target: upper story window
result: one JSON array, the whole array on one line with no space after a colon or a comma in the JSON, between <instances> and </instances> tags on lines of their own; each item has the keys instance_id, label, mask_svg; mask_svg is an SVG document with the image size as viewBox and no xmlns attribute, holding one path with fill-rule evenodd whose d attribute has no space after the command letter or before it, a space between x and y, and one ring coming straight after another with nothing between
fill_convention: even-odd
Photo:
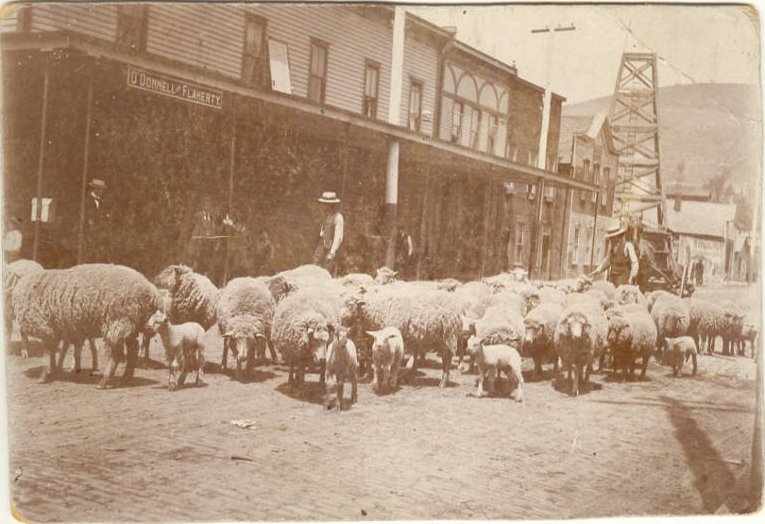
<instances>
[{"instance_id":1,"label":"upper story window","mask_svg":"<svg viewBox=\"0 0 765 524\"><path fill-rule=\"evenodd\" d=\"M328 59L328 45L313 39L311 43L310 68L310 72L308 86L308 98L321 104L325 103Z\"/></svg>"},{"instance_id":2,"label":"upper story window","mask_svg":"<svg viewBox=\"0 0 765 524\"><path fill-rule=\"evenodd\" d=\"M499 128L499 119L498 115L493 114L489 114L488 117L487 144L487 151L492 154L495 154L496 141L498 128Z\"/></svg>"},{"instance_id":3,"label":"upper story window","mask_svg":"<svg viewBox=\"0 0 765 524\"><path fill-rule=\"evenodd\" d=\"M269 84L268 80L267 57L266 34L266 21L260 17L248 13L245 19L243 51L242 60L242 79L245 84L259 88L266 88Z\"/></svg>"},{"instance_id":4,"label":"upper story window","mask_svg":"<svg viewBox=\"0 0 765 524\"><path fill-rule=\"evenodd\" d=\"M452 107L451 130L450 140L454 143L459 143L461 138L462 132L464 109L463 102L455 101Z\"/></svg>"},{"instance_id":5,"label":"upper story window","mask_svg":"<svg viewBox=\"0 0 765 524\"><path fill-rule=\"evenodd\" d=\"M139 53L144 51L146 47L146 43L148 12L148 6L144 5L137 5L121 4L117 6L117 32L116 41L118 48L133 53Z\"/></svg>"},{"instance_id":6,"label":"upper story window","mask_svg":"<svg viewBox=\"0 0 765 524\"><path fill-rule=\"evenodd\" d=\"M17 31L22 32L31 32L32 12L32 7L28 5L23 5L18 8L16 22L17 20Z\"/></svg>"},{"instance_id":7,"label":"upper story window","mask_svg":"<svg viewBox=\"0 0 765 524\"><path fill-rule=\"evenodd\" d=\"M380 65L367 61L365 68L365 82L362 112L368 118L373 119L377 119L379 88Z\"/></svg>"},{"instance_id":8,"label":"upper story window","mask_svg":"<svg viewBox=\"0 0 765 524\"><path fill-rule=\"evenodd\" d=\"M422 111L422 102L423 84L417 80L412 80L410 85L409 98L408 123L408 128L413 131L418 132L421 130Z\"/></svg>"},{"instance_id":9,"label":"upper story window","mask_svg":"<svg viewBox=\"0 0 765 524\"><path fill-rule=\"evenodd\" d=\"M479 109L468 106L469 114L470 121L469 126L469 133L468 140L466 144L469 148L477 149L479 141L479 133L481 116L481 112Z\"/></svg>"}]
</instances>

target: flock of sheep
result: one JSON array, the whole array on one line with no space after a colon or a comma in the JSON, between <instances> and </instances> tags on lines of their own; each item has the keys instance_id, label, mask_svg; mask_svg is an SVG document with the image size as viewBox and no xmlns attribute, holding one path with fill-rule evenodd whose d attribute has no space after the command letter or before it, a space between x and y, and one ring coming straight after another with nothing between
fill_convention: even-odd
<instances>
[{"instance_id":1,"label":"flock of sheep","mask_svg":"<svg viewBox=\"0 0 765 524\"><path fill-rule=\"evenodd\" d=\"M454 355L461 372L478 367L477 397L493 393L495 380L501 372L507 375L511 399L523 400L522 359L533 358L535 373L541 376L545 363L566 370L574 397L587 384L594 364L633 377L638 359L643 377L651 355L673 368L675 375L690 358L696 373L698 349L714 352L716 338L721 337L723 354L742 353L747 339L755 356L757 329L744 323L744 312L733 303L686 299L659 290L644 296L636 286L613 287L610 283L582 278L554 281L529 281L523 272L505 273L466 284L452 280L400 282L393 271L383 268L376 275L352 274L334 279L320 266L306 265L273 276L235 278L220 290L206 277L181 264L167 267L151 281L130 267L107 264L87 264L61 270L46 270L30 260L19 260L4 267L5 329L9 337L14 319L22 338L22 353L26 353L30 337L41 340L50 357L42 382L61 372L68 347L74 346L75 372L80 370L80 352L86 341L90 346L94 371L99 366L94 338L103 338L108 362L98 387L108 387L120 362L125 361L124 380L131 378L139 357L148 359L150 338L158 334L165 351L169 390L183 384L188 373L194 373L196 384L204 381L206 331L217 325L223 339L222 370L228 367L229 353L235 364L234 376L240 380L268 355L273 363L280 359L289 365L289 383L300 393L307 371L318 371L322 388L329 378L336 386L336 394L325 395L326 405L343 409L344 383L352 384L351 403L357 400L357 380L370 374L377 392L395 391L400 377L411 378L427 352L441 355L441 387L448 385Z\"/></svg>"}]
</instances>

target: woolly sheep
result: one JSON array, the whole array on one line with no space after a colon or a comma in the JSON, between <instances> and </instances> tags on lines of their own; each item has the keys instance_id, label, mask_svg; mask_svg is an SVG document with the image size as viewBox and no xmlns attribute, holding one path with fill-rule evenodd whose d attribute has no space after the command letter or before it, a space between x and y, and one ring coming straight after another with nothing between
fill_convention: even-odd
<instances>
[{"instance_id":1,"label":"woolly sheep","mask_svg":"<svg viewBox=\"0 0 765 524\"><path fill-rule=\"evenodd\" d=\"M154 279L155 285L160 289L167 289L170 293L171 301L168 313L169 321L176 325L188 322L195 322L199 324L206 330L213 326L216 322L216 306L220 291L210 279L204 275L195 272L186 265L171 265L162 270Z\"/></svg>"},{"instance_id":2,"label":"woolly sheep","mask_svg":"<svg viewBox=\"0 0 765 524\"><path fill-rule=\"evenodd\" d=\"M756 325L745 323L740 333L734 343L737 349L737 353L740 355L746 355L746 342L750 342L750 357L756 360L757 354L757 340L759 331Z\"/></svg>"},{"instance_id":3,"label":"woolly sheep","mask_svg":"<svg viewBox=\"0 0 765 524\"><path fill-rule=\"evenodd\" d=\"M614 298L617 305L635 304L639 304L648 310L648 303L645 297L640 290L639 287L635 285L624 284L616 288Z\"/></svg>"},{"instance_id":4,"label":"woolly sheep","mask_svg":"<svg viewBox=\"0 0 765 524\"><path fill-rule=\"evenodd\" d=\"M330 396L325 399L325 405L327 409L331 409L334 402L338 411L343 410L344 386L345 382L350 380L352 385L351 404L357 403L358 365L356 346L348 336L347 328L339 327L334 339L327 349L326 366L326 380L334 379L336 383L336 396L333 402Z\"/></svg>"},{"instance_id":5,"label":"woolly sheep","mask_svg":"<svg viewBox=\"0 0 765 524\"><path fill-rule=\"evenodd\" d=\"M384 266L377 269L375 278L374 279L377 284L382 285L389 284L397 280L398 272Z\"/></svg>"},{"instance_id":6,"label":"woolly sheep","mask_svg":"<svg viewBox=\"0 0 765 524\"><path fill-rule=\"evenodd\" d=\"M522 296L512 291L503 291L492 296L488 304L488 308L499 307L505 308L509 311L522 317L528 312L528 303Z\"/></svg>"},{"instance_id":7,"label":"woolly sheep","mask_svg":"<svg viewBox=\"0 0 765 524\"><path fill-rule=\"evenodd\" d=\"M273 276L266 276L256 277L254 280L261 282L267 286L275 302L278 303L290 293L296 290L295 286L289 283L285 277L281 275L277 275Z\"/></svg>"},{"instance_id":8,"label":"woolly sheep","mask_svg":"<svg viewBox=\"0 0 765 524\"><path fill-rule=\"evenodd\" d=\"M451 292L435 290L421 289L407 284L382 285L366 293L359 293L348 300L344 310L344 323L352 327L366 331L377 330L387 327L396 327L401 331L407 352L414 356L414 364L410 376L415 376L418 357L423 357L427 351L440 352L442 361L442 376L440 384L442 388L448 384L451 356L457 352L457 342L461 328L461 320L458 307Z\"/></svg>"},{"instance_id":9,"label":"woolly sheep","mask_svg":"<svg viewBox=\"0 0 765 524\"><path fill-rule=\"evenodd\" d=\"M542 362L554 361L554 374L558 369L558 356L555 350L554 343L555 330L563 309L562 305L555 303L543 303L530 311L524 320L525 330L523 344L523 356L529 356L534 360L535 373L538 377L542 377Z\"/></svg>"},{"instance_id":10,"label":"woolly sheep","mask_svg":"<svg viewBox=\"0 0 765 524\"><path fill-rule=\"evenodd\" d=\"M173 325L164 311L158 310L150 317L148 324L154 332L158 333L165 351L165 355L169 373L168 380L168 390L173 391L184 384L186 376L189 371L195 371L195 385L203 384L205 360L204 355L204 342L205 330L201 325L195 322L188 322L181 324ZM180 369L180 375L177 374Z\"/></svg>"},{"instance_id":11,"label":"woolly sheep","mask_svg":"<svg viewBox=\"0 0 765 524\"><path fill-rule=\"evenodd\" d=\"M652 310L655 304L659 299L670 298L678 298L677 296L667 291L663 290L656 290L651 292L650 292L645 295L647 305L649 312Z\"/></svg>"},{"instance_id":12,"label":"woolly sheep","mask_svg":"<svg viewBox=\"0 0 765 524\"><path fill-rule=\"evenodd\" d=\"M714 302L693 297L683 300L688 304L689 312L689 323L687 334L693 338L698 351L703 352L705 345L709 353L713 352L714 341L717 336L721 336L725 321L725 313L722 307L718 304Z\"/></svg>"},{"instance_id":13,"label":"woolly sheep","mask_svg":"<svg viewBox=\"0 0 765 524\"><path fill-rule=\"evenodd\" d=\"M263 282L249 277L240 277L232 280L221 290L216 309L218 324L224 343L221 366L226 371L228 352L231 351L235 359L236 367L235 378L242 379L242 367L244 363L244 373L249 375L256 354L263 354L270 338L275 306L272 294Z\"/></svg>"},{"instance_id":14,"label":"woolly sheep","mask_svg":"<svg viewBox=\"0 0 765 524\"><path fill-rule=\"evenodd\" d=\"M10 341L12 335L13 323L12 292L14 288L20 279L27 275L45 270L40 264L34 261L25 259L22 259L3 266L3 271L4 285L3 289L4 293L4 323L6 340ZM21 349L21 357L28 358L29 347L25 342Z\"/></svg>"},{"instance_id":15,"label":"woolly sheep","mask_svg":"<svg viewBox=\"0 0 765 524\"><path fill-rule=\"evenodd\" d=\"M504 344L484 344L478 337L474 336L468 340L468 348L473 360L477 363L479 370L479 376L476 393L478 398L493 394L495 378L504 372L510 383L510 398L519 402L523 402L523 386L522 363L520 355L514 347ZM486 390L483 389L485 380L487 384Z\"/></svg>"},{"instance_id":16,"label":"woolly sheep","mask_svg":"<svg viewBox=\"0 0 765 524\"><path fill-rule=\"evenodd\" d=\"M387 391L395 391L398 384L398 375L402 360L405 352L404 347L404 342L400 331L394 327L387 327L380 330L366 332L373 338L372 353L372 359L375 375L375 389L378 394L383 394Z\"/></svg>"},{"instance_id":17,"label":"woolly sheep","mask_svg":"<svg viewBox=\"0 0 765 524\"><path fill-rule=\"evenodd\" d=\"M561 306L565 304L566 299L566 295L558 289L550 287L541 287L539 291L540 304L557 304Z\"/></svg>"},{"instance_id":18,"label":"woolly sheep","mask_svg":"<svg viewBox=\"0 0 765 524\"><path fill-rule=\"evenodd\" d=\"M723 344L722 348L723 354L730 355L734 354L732 346L733 342L739 338L743 328L744 322L744 313L740 307L731 301L724 301L720 304L724 312L724 317L721 328L721 332Z\"/></svg>"},{"instance_id":19,"label":"woolly sheep","mask_svg":"<svg viewBox=\"0 0 765 524\"><path fill-rule=\"evenodd\" d=\"M320 383L323 387L325 383L325 371L327 346L339 327L339 309L336 301L328 298L319 288L307 289L300 289L286 298L277 305L273 318L272 339L274 346L290 367L288 382L293 389L302 388L307 364L320 365Z\"/></svg>"},{"instance_id":20,"label":"woolly sheep","mask_svg":"<svg viewBox=\"0 0 765 524\"><path fill-rule=\"evenodd\" d=\"M457 288L461 286L461 282L455 279L451 278L445 278L447 279L442 279L436 282L436 289L452 292L456 290Z\"/></svg>"},{"instance_id":21,"label":"woolly sheep","mask_svg":"<svg viewBox=\"0 0 765 524\"><path fill-rule=\"evenodd\" d=\"M598 280L592 282L591 289L600 291L604 293L608 300L614 300L616 295L616 289L614 285L610 281L604 280Z\"/></svg>"},{"instance_id":22,"label":"woolly sheep","mask_svg":"<svg viewBox=\"0 0 765 524\"><path fill-rule=\"evenodd\" d=\"M645 378L647 367L650 357L656 346L657 331L655 323L646 309L641 304L629 304L620 306L609 312L608 317L608 346L613 358L615 375L620 367L623 369L623 377L634 376L634 365L637 358L642 358L641 378Z\"/></svg>"},{"instance_id":23,"label":"woolly sheep","mask_svg":"<svg viewBox=\"0 0 765 524\"><path fill-rule=\"evenodd\" d=\"M697 348L693 338L686 336L673 338L668 336L664 340L664 351L667 356L668 363L672 366L674 376L678 375L684 364L690 357L693 367L692 374L695 375L697 371Z\"/></svg>"},{"instance_id":24,"label":"woolly sheep","mask_svg":"<svg viewBox=\"0 0 765 524\"><path fill-rule=\"evenodd\" d=\"M59 339L74 341L103 337L107 347L107 367L98 388L106 388L123 356L123 346L127 346L127 358L123 381L132 377L137 355L137 336L151 315L160 305L160 298L156 288L138 272L128 267L109 264L84 264L65 270L50 270L28 275L18 282L13 294L13 308L21 331L26 336L33 336L41 339L49 350L50 364L40 379L45 382L56 370L55 355L55 342Z\"/></svg>"},{"instance_id":25,"label":"woolly sheep","mask_svg":"<svg viewBox=\"0 0 765 524\"><path fill-rule=\"evenodd\" d=\"M666 296L661 296L655 301L651 310L651 315L654 320L657 330L657 350L662 351L664 347L663 339L667 337L675 338L686 335L690 321L690 313L687 303L675 295L669 294Z\"/></svg>"},{"instance_id":26,"label":"woolly sheep","mask_svg":"<svg viewBox=\"0 0 765 524\"><path fill-rule=\"evenodd\" d=\"M522 343L525 331L523 314L518 311L503 304L497 304L488 308L482 318L475 321L463 317L463 326L465 326L468 337L476 335L480 342L487 345L500 344L507 344L519 347ZM465 353L458 352L458 366L461 366L463 359L470 355L465 345ZM471 358L469 370L473 369L475 363Z\"/></svg>"},{"instance_id":27,"label":"woolly sheep","mask_svg":"<svg viewBox=\"0 0 765 524\"><path fill-rule=\"evenodd\" d=\"M580 384L588 385L593 360L601 355L605 349L608 332L608 322L600 306L591 302L574 304L566 307L561 314L555 333L554 341L556 349L564 367L568 370L568 377L572 382L572 396L578 396Z\"/></svg>"},{"instance_id":28,"label":"woolly sheep","mask_svg":"<svg viewBox=\"0 0 765 524\"><path fill-rule=\"evenodd\" d=\"M341 286L354 288L358 289L363 288L368 288L377 285L373 277L365 273L350 273L336 280Z\"/></svg>"}]
</instances>

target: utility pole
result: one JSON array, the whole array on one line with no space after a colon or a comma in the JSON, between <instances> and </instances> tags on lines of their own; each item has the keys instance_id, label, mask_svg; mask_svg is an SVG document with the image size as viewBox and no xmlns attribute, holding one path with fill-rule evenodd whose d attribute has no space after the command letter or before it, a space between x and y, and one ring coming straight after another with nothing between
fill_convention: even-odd
<instances>
[{"instance_id":1,"label":"utility pole","mask_svg":"<svg viewBox=\"0 0 765 524\"><path fill-rule=\"evenodd\" d=\"M575 26L572 24L568 26L558 26L552 29L548 26L531 30L531 34L542 34L546 36L545 65L545 89L543 105L542 125L541 129L537 162L537 166L541 169L546 169L547 165L547 138L549 131L550 112L551 108L552 80L552 76L554 49L554 37L555 33L577 30Z\"/></svg>"}]
</instances>

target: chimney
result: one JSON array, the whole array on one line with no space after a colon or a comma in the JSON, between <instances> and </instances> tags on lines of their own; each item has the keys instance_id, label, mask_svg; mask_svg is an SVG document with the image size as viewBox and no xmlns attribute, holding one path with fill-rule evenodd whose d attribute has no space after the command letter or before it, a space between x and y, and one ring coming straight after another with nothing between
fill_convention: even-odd
<instances>
[{"instance_id":1,"label":"chimney","mask_svg":"<svg viewBox=\"0 0 765 524\"><path fill-rule=\"evenodd\" d=\"M679 195L675 197L674 202L674 211L679 212L681 211L682 204L682 200L680 196Z\"/></svg>"}]
</instances>

